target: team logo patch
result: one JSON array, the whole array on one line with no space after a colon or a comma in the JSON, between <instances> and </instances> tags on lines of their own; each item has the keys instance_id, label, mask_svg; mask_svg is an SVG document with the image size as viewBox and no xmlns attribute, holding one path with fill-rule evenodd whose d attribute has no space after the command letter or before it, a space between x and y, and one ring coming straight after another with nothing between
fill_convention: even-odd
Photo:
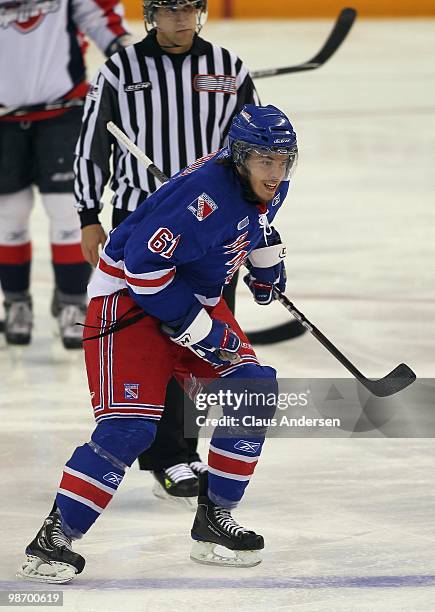
<instances>
[{"instance_id":1,"label":"team logo patch","mask_svg":"<svg viewBox=\"0 0 435 612\"><path fill-rule=\"evenodd\" d=\"M128 93L129 92L134 92L143 90L152 89L152 85L151 82L147 81L145 82L138 82L127 85L124 86L124 91Z\"/></svg>"},{"instance_id":2,"label":"team logo patch","mask_svg":"<svg viewBox=\"0 0 435 612\"><path fill-rule=\"evenodd\" d=\"M237 228L238 230L242 230L244 228L248 225L249 225L249 218L248 216L246 217L238 223Z\"/></svg>"},{"instance_id":3,"label":"team logo patch","mask_svg":"<svg viewBox=\"0 0 435 612\"><path fill-rule=\"evenodd\" d=\"M280 203L281 199L281 194L277 194L273 199L272 203L272 207L274 207L278 205Z\"/></svg>"},{"instance_id":4,"label":"team logo patch","mask_svg":"<svg viewBox=\"0 0 435 612\"><path fill-rule=\"evenodd\" d=\"M124 398L127 399L138 399L139 395L139 384L135 383L124 383Z\"/></svg>"},{"instance_id":5,"label":"team logo patch","mask_svg":"<svg viewBox=\"0 0 435 612\"><path fill-rule=\"evenodd\" d=\"M188 210L192 212L198 220L198 221L202 221L211 215L218 207L212 198L205 193L203 193L188 206Z\"/></svg>"},{"instance_id":6,"label":"team logo patch","mask_svg":"<svg viewBox=\"0 0 435 612\"><path fill-rule=\"evenodd\" d=\"M239 440L234 446L235 449L245 452L254 454L257 452L261 445L261 443L256 443L248 441L243 440Z\"/></svg>"},{"instance_id":7,"label":"team logo patch","mask_svg":"<svg viewBox=\"0 0 435 612\"><path fill-rule=\"evenodd\" d=\"M0 28L6 29L11 25L19 32L25 34L37 28L43 20L46 14L58 11L60 8L60 0L44 0L43 2L17 1L6 2L1 5L0 10Z\"/></svg>"},{"instance_id":8,"label":"team logo patch","mask_svg":"<svg viewBox=\"0 0 435 612\"><path fill-rule=\"evenodd\" d=\"M202 91L220 93L233 94L233 95L237 93L236 81L236 77L229 75L197 74L193 80L193 86L196 91L200 92Z\"/></svg>"},{"instance_id":9,"label":"team logo patch","mask_svg":"<svg viewBox=\"0 0 435 612\"><path fill-rule=\"evenodd\" d=\"M123 476L118 474L114 472L109 472L103 476L103 480L104 480L108 482L117 486L122 482Z\"/></svg>"}]
</instances>

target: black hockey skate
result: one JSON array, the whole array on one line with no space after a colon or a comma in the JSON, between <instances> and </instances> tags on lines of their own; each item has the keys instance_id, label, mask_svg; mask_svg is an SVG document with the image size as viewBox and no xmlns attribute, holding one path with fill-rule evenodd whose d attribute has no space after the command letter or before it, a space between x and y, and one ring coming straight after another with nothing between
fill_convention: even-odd
<instances>
[{"instance_id":1,"label":"black hockey skate","mask_svg":"<svg viewBox=\"0 0 435 612\"><path fill-rule=\"evenodd\" d=\"M259 564L262 560L259 551L265 547L263 537L242 527L233 519L229 510L216 505L207 497L208 483L208 473L206 472L200 476L198 507L191 533L194 542L192 546L190 558L194 561L204 564L243 567L251 567ZM214 548L219 545L234 553L230 556L224 556L217 553Z\"/></svg>"},{"instance_id":2,"label":"black hockey skate","mask_svg":"<svg viewBox=\"0 0 435 612\"><path fill-rule=\"evenodd\" d=\"M72 580L77 574L82 572L85 565L85 559L78 554L73 552L71 545L71 540L63 531L61 527L61 518L58 510L54 508L31 543L26 548L27 559L16 575L28 580L51 583L66 583Z\"/></svg>"},{"instance_id":3,"label":"black hockey skate","mask_svg":"<svg viewBox=\"0 0 435 612\"><path fill-rule=\"evenodd\" d=\"M198 478L187 464L180 463L160 471L153 471L152 473L156 481L153 488L153 494L158 498L171 501L195 511L198 492Z\"/></svg>"}]
</instances>

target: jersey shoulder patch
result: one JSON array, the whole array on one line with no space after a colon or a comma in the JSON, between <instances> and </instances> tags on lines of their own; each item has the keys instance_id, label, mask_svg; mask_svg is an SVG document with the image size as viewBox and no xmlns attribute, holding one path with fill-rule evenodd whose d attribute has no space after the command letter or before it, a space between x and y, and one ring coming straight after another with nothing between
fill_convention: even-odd
<instances>
[{"instance_id":1,"label":"jersey shoulder patch","mask_svg":"<svg viewBox=\"0 0 435 612\"><path fill-rule=\"evenodd\" d=\"M194 200L187 208L196 218L199 221L203 221L211 215L218 207L217 203L206 193L204 192Z\"/></svg>"}]
</instances>

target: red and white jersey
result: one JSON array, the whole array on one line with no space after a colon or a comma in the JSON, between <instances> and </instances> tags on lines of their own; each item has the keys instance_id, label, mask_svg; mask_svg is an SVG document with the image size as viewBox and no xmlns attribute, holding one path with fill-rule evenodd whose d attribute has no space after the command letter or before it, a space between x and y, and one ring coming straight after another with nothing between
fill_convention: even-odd
<instances>
[{"instance_id":1,"label":"red and white jersey","mask_svg":"<svg viewBox=\"0 0 435 612\"><path fill-rule=\"evenodd\" d=\"M85 83L85 68L83 58L83 39L80 32L89 36L104 53L108 53L111 46L118 38L128 34L123 18L123 6L116 0L0 0L0 107L24 107L52 102L64 98L81 97L86 95Z\"/></svg>"}]
</instances>

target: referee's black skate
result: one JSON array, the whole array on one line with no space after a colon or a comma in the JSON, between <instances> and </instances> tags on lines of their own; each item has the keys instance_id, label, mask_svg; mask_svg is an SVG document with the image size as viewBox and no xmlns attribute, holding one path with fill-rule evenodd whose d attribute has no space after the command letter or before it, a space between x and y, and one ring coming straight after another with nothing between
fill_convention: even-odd
<instances>
[{"instance_id":1,"label":"referee's black skate","mask_svg":"<svg viewBox=\"0 0 435 612\"><path fill-rule=\"evenodd\" d=\"M204 564L243 567L249 567L257 565L261 562L260 550L264 548L264 542L263 537L242 527L233 519L229 510L216 505L207 497L208 483L208 476L207 472L200 476L198 507L191 533L193 543L190 556L192 560ZM214 548L219 545L233 552L228 556L219 555Z\"/></svg>"},{"instance_id":2,"label":"referee's black skate","mask_svg":"<svg viewBox=\"0 0 435 612\"><path fill-rule=\"evenodd\" d=\"M71 540L63 531L61 527L61 518L58 510L54 508L45 521L34 539L26 548L27 559L18 572L18 576L28 580L51 583L66 583L72 580L77 574L82 572L85 565L85 559L80 555L72 551Z\"/></svg>"},{"instance_id":3,"label":"referee's black skate","mask_svg":"<svg viewBox=\"0 0 435 612\"><path fill-rule=\"evenodd\" d=\"M153 488L153 493L156 497L182 505L192 511L196 511L196 505L198 493L198 479L187 463L180 463L160 471L153 471L152 473L156 481Z\"/></svg>"}]
</instances>

